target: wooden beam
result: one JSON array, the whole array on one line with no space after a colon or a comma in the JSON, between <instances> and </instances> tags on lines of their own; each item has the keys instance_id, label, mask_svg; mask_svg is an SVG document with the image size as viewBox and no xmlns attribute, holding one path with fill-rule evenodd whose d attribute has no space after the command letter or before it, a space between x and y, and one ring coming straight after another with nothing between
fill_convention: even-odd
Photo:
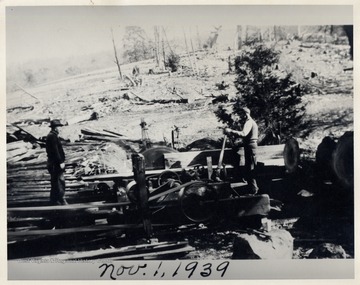
<instances>
[{"instance_id":1,"label":"wooden beam","mask_svg":"<svg viewBox=\"0 0 360 285\"><path fill-rule=\"evenodd\" d=\"M142 224L126 224L124 225L107 225L89 226L69 228L59 229L37 230L13 232L7 232L8 239L15 239L21 237L29 237L36 236L34 237L47 236L57 236L71 234L86 233L90 233L108 231L120 230L129 229L136 229L144 227ZM170 226L167 224L154 224L154 227L165 227Z\"/></svg>"}]
</instances>

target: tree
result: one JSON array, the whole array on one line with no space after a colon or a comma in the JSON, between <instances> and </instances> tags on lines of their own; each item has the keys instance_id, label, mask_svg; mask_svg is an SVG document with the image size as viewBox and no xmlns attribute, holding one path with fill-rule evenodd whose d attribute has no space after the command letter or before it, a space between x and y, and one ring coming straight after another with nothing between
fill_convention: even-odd
<instances>
[{"instance_id":1,"label":"tree","mask_svg":"<svg viewBox=\"0 0 360 285\"><path fill-rule=\"evenodd\" d=\"M123 39L124 44L123 49L124 47L124 58L129 62L134 62L149 59L153 57L153 50L154 46L151 40L147 36L145 31L141 27L135 26L127 26L125 30L125 35Z\"/></svg>"},{"instance_id":2,"label":"tree","mask_svg":"<svg viewBox=\"0 0 360 285\"><path fill-rule=\"evenodd\" d=\"M240 55L235 58L235 69L237 76L235 83L238 92L236 97L231 100L231 105L230 109L222 105L214 112L219 120L232 128L236 128L235 123L235 117L240 115L242 107L247 106L251 111L252 116L258 123L261 136L259 144L271 144L284 142L288 138L292 136L306 136L308 133L303 131L307 129L308 123L304 118L305 112L305 104L302 103L302 90L299 84L293 81L291 74L281 75L278 69L279 54L272 49L259 44L251 51L245 51Z\"/></svg>"},{"instance_id":3,"label":"tree","mask_svg":"<svg viewBox=\"0 0 360 285\"><path fill-rule=\"evenodd\" d=\"M24 75L26 84L30 86L35 85L36 81L35 77L34 72L32 69L28 69L24 71Z\"/></svg>"},{"instance_id":4,"label":"tree","mask_svg":"<svg viewBox=\"0 0 360 285\"><path fill-rule=\"evenodd\" d=\"M123 79L121 68L121 67L117 54L117 49L116 47L114 38L113 34L113 30L111 29L112 38L113 46L114 50L115 62L118 68L119 75L121 80Z\"/></svg>"},{"instance_id":5,"label":"tree","mask_svg":"<svg viewBox=\"0 0 360 285\"><path fill-rule=\"evenodd\" d=\"M171 52L167 57L167 59L165 63L165 67L169 67L171 70L171 72L176 72L178 70L180 63L180 56L177 54L173 52Z\"/></svg>"}]
</instances>

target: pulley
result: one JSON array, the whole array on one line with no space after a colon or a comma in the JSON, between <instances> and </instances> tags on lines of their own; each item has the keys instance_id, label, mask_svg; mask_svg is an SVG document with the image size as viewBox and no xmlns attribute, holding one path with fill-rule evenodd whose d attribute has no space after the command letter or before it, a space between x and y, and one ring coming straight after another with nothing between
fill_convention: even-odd
<instances>
[{"instance_id":1,"label":"pulley","mask_svg":"<svg viewBox=\"0 0 360 285\"><path fill-rule=\"evenodd\" d=\"M199 182L186 187L180 190L179 195L179 200L181 209L184 215L191 221L198 223L209 221L216 213L217 208L218 204L218 197L217 193L214 188L213 188L204 182Z\"/></svg>"}]
</instances>

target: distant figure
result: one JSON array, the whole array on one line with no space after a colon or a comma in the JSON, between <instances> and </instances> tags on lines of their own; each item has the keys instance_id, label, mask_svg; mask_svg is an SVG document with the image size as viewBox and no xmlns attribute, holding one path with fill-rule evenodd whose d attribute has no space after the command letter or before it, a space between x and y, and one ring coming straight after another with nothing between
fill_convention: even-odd
<instances>
[{"instance_id":1,"label":"distant figure","mask_svg":"<svg viewBox=\"0 0 360 285\"><path fill-rule=\"evenodd\" d=\"M256 195L259 189L257 185L255 174L255 169L257 164L256 155L258 135L258 127L256 123L250 115L250 110L246 107L242 109L242 114L240 114L240 124L243 126L241 131L233 130L229 128L224 129L225 134L233 134L238 137L243 138L243 144L245 156L245 169L246 173L245 177L247 181L249 188L250 193Z\"/></svg>"},{"instance_id":2,"label":"distant figure","mask_svg":"<svg viewBox=\"0 0 360 285\"><path fill-rule=\"evenodd\" d=\"M66 205L68 204L64 197L65 193L65 180L64 176L65 166L65 154L61 143L59 137L59 127L64 126L60 122L60 120L54 119L50 123L51 130L47 136L46 141L46 150L48 158L47 165L48 170L51 176L51 184L50 201L51 205Z\"/></svg>"}]
</instances>

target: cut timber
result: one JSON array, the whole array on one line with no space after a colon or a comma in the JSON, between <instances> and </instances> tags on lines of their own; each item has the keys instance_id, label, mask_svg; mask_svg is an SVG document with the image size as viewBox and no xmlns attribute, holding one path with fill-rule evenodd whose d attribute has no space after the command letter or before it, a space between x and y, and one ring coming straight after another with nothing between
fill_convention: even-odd
<instances>
[{"instance_id":1,"label":"cut timber","mask_svg":"<svg viewBox=\"0 0 360 285\"><path fill-rule=\"evenodd\" d=\"M129 80L132 84L134 86L136 86L136 84L133 79L129 76L125 74L124 77Z\"/></svg>"},{"instance_id":2,"label":"cut timber","mask_svg":"<svg viewBox=\"0 0 360 285\"><path fill-rule=\"evenodd\" d=\"M339 139L334 153L333 162L333 167L336 174L339 179L345 187L350 188L354 187L354 143L353 132L345 132Z\"/></svg>"},{"instance_id":3,"label":"cut timber","mask_svg":"<svg viewBox=\"0 0 360 285\"><path fill-rule=\"evenodd\" d=\"M33 141L38 142L39 140L33 136L33 135L22 128L15 124L12 124L12 125L20 130L29 136L29 138Z\"/></svg>"},{"instance_id":4,"label":"cut timber","mask_svg":"<svg viewBox=\"0 0 360 285\"><path fill-rule=\"evenodd\" d=\"M119 137L122 137L123 135L119 133L116 133L116 132L104 129L103 130L103 131L111 134Z\"/></svg>"},{"instance_id":5,"label":"cut timber","mask_svg":"<svg viewBox=\"0 0 360 285\"><path fill-rule=\"evenodd\" d=\"M187 244L189 242L185 242L157 242L148 244L132 245L120 248L106 249L95 250L83 252L70 252L63 254L54 255L48 256L42 256L38 259L47 259L51 258L61 260L84 260L103 259L114 260L137 259L147 257L154 257L167 255L172 254L187 253L195 249Z\"/></svg>"},{"instance_id":6,"label":"cut timber","mask_svg":"<svg viewBox=\"0 0 360 285\"><path fill-rule=\"evenodd\" d=\"M32 144L27 142L21 141L14 141L16 142L7 143L6 146L7 152L10 151L18 149L32 149Z\"/></svg>"},{"instance_id":7,"label":"cut timber","mask_svg":"<svg viewBox=\"0 0 360 285\"><path fill-rule=\"evenodd\" d=\"M164 104L174 103L183 104L184 104L188 103L188 99L155 99L150 101L153 103Z\"/></svg>"},{"instance_id":8,"label":"cut timber","mask_svg":"<svg viewBox=\"0 0 360 285\"><path fill-rule=\"evenodd\" d=\"M300 159L300 150L299 145L296 139L292 138L291 138L286 142L284 150L284 160L286 169L288 173L292 173L296 171L297 170Z\"/></svg>"},{"instance_id":9,"label":"cut timber","mask_svg":"<svg viewBox=\"0 0 360 285\"><path fill-rule=\"evenodd\" d=\"M207 165L207 157L211 157L214 165L218 165L219 161L221 150L206 150L202 151L194 151L174 153L164 153L165 164L170 166L170 168L181 168L188 167L199 164L205 166ZM257 161L260 162L266 161L268 166L273 162L279 165L279 163L283 158L284 145L282 143L281 145L259 146L257 150ZM231 165L235 166L237 160L232 149L225 149L223 160L223 164L227 165ZM238 153L240 156L240 166L244 166L245 162L244 149L241 147Z\"/></svg>"},{"instance_id":10,"label":"cut timber","mask_svg":"<svg viewBox=\"0 0 360 285\"><path fill-rule=\"evenodd\" d=\"M19 150L17 155L10 157L7 158L7 163L13 163L21 161L29 161L33 159L37 159L42 152L43 154L42 150L40 153L38 150L34 150L30 149L31 150Z\"/></svg>"},{"instance_id":11,"label":"cut timber","mask_svg":"<svg viewBox=\"0 0 360 285\"><path fill-rule=\"evenodd\" d=\"M78 211L83 211L86 209L98 209L102 208L107 209L111 209L117 207L127 206L131 204L130 202L107 203L103 201L98 203L98 202L88 203L73 204L67 205L51 206L29 207L8 207L7 210L8 215L12 216L23 217L36 217L51 216L68 213L74 213Z\"/></svg>"},{"instance_id":12,"label":"cut timber","mask_svg":"<svg viewBox=\"0 0 360 285\"><path fill-rule=\"evenodd\" d=\"M135 93L132 91L129 92L134 95L137 99L143 102L150 102L140 97Z\"/></svg>"},{"instance_id":13,"label":"cut timber","mask_svg":"<svg viewBox=\"0 0 360 285\"><path fill-rule=\"evenodd\" d=\"M7 108L7 112L10 113L16 110L25 111L30 111L34 109L34 106L15 106L17 107Z\"/></svg>"},{"instance_id":14,"label":"cut timber","mask_svg":"<svg viewBox=\"0 0 360 285\"><path fill-rule=\"evenodd\" d=\"M23 240L23 238L39 237L44 236L48 237L51 236L59 236L71 234L101 232L130 229L136 229L144 227L142 224L128 224L126 225L100 225L80 227L70 228L59 229L41 230L36 230L17 232L8 232L8 238L9 242L16 240ZM153 227L166 227L170 225L163 224L157 225L159 224L154 224Z\"/></svg>"},{"instance_id":15,"label":"cut timber","mask_svg":"<svg viewBox=\"0 0 360 285\"><path fill-rule=\"evenodd\" d=\"M116 138L120 136L113 134L106 131L100 131L88 128L83 128L85 129L81 129L81 133L85 135L94 136L100 136L111 137Z\"/></svg>"},{"instance_id":16,"label":"cut timber","mask_svg":"<svg viewBox=\"0 0 360 285\"><path fill-rule=\"evenodd\" d=\"M120 139L118 137L114 137L98 135L83 135L82 139L87 140L104 141L116 142Z\"/></svg>"}]
</instances>

